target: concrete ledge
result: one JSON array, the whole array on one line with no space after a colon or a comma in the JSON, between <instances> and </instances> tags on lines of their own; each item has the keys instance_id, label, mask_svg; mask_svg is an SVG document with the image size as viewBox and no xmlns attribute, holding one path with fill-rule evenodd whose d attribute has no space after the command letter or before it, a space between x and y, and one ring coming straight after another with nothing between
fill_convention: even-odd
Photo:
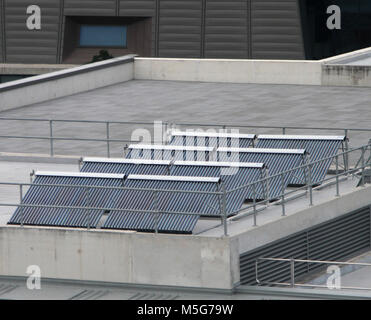
<instances>
[{"instance_id":1,"label":"concrete ledge","mask_svg":"<svg viewBox=\"0 0 371 320\"><path fill-rule=\"evenodd\" d=\"M99 88L131 80L134 78L134 60L132 55L129 55L104 61L55 72L50 73L7 83L0 85L0 111L7 110L62 97Z\"/></svg>"},{"instance_id":2,"label":"concrete ledge","mask_svg":"<svg viewBox=\"0 0 371 320\"><path fill-rule=\"evenodd\" d=\"M328 86L348 86L371 87L371 66L363 66L347 65L327 64L322 66L322 84Z\"/></svg>"},{"instance_id":3,"label":"concrete ledge","mask_svg":"<svg viewBox=\"0 0 371 320\"><path fill-rule=\"evenodd\" d=\"M38 75L58 71L75 67L78 65L51 64L0 64L0 75Z\"/></svg>"},{"instance_id":4,"label":"concrete ledge","mask_svg":"<svg viewBox=\"0 0 371 320\"><path fill-rule=\"evenodd\" d=\"M181 59L159 58L135 58L135 79L144 80L158 80L193 81L207 82L238 83L275 84L316 85L321 85L321 62L315 61L273 60L236 60L214 59Z\"/></svg>"},{"instance_id":5,"label":"concrete ledge","mask_svg":"<svg viewBox=\"0 0 371 320\"><path fill-rule=\"evenodd\" d=\"M43 163L68 164L78 164L81 157L77 156L60 156L56 155L52 157L46 154L36 154L8 153L0 152L0 161L19 162Z\"/></svg>"},{"instance_id":6,"label":"concrete ledge","mask_svg":"<svg viewBox=\"0 0 371 320\"><path fill-rule=\"evenodd\" d=\"M54 279L66 279L82 281L101 281L111 283L164 286L178 286L182 287L232 290L239 275L234 274L235 267L231 267L231 263L238 265L238 261L231 261L231 244L229 238L202 237L178 235L150 234L132 232L95 230L90 231L77 229L7 226L0 228L0 276L17 277L25 276L26 269L30 265L38 265L41 269L42 277Z\"/></svg>"},{"instance_id":7,"label":"concrete ledge","mask_svg":"<svg viewBox=\"0 0 371 320\"><path fill-rule=\"evenodd\" d=\"M324 203L310 207L304 210L299 211L293 214L255 228L233 237L238 239L239 245L239 253L245 253L275 241L322 223L333 219L361 208L371 205L371 185L364 187L360 187L355 191L346 194L342 194L340 198L335 198Z\"/></svg>"}]
</instances>

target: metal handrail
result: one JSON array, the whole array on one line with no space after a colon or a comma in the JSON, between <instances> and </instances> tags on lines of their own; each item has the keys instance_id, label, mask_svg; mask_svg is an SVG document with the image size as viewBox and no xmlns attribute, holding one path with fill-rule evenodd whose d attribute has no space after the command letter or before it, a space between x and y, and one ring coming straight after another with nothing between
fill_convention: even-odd
<instances>
[{"instance_id":1,"label":"metal handrail","mask_svg":"<svg viewBox=\"0 0 371 320\"><path fill-rule=\"evenodd\" d=\"M302 259L298 259L290 258L292 259L282 258L270 258L260 257L255 260L255 269L256 281L258 285L269 285L288 286L292 288L296 287L323 288L328 288L327 286L321 285L312 284L304 283L295 283L295 263L307 263L331 265L348 266L371 267L371 263L347 262L334 261L318 260ZM263 282L259 280L258 265L260 261L286 262L290 263L290 283L286 282L281 282L267 281ZM361 287L353 287L345 286L340 289L357 290L371 290L371 288Z\"/></svg>"},{"instance_id":2,"label":"metal handrail","mask_svg":"<svg viewBox=\"0 0 371 320\"><path fill-rule=\"evenodd\" d=\"M0 136L1 139L25 139L46 140L50 140L50 156L54 156L54 141L60 140L67 141L74 141L107 142L107 156L111 157L110 147L110 143L121 142L141 142L139 141L132 141L129 139L110 139L110 129L111 125L151 125L154 123L150 121L111 121L89 120L61 119L29 118L4 117L0 117L0 121L14 121L37 122L44 122L49 123L49 136L40 136L4 135ZM355 128L340 128L308 127L286 126L270 126L252 125L233 123L224 124L216 123L197 123L175 122L163 121L163 125L166 129L172 126L212 127L225 129L230 128L261 129L279 129L283 134L287 134L287 130L310 130L333 131L342 131L347 138L349 132L371 132L371 129ZM106 125L106 134L105 138L96 139L84 138L78 138L58 137L54 136L53 123L70 123L93 124L102 124ZM345 144L345 150L348 151L348 142L346 139Z\"/></svg>"},{"instance_id":3,"label":"metal handrail","mask_svg":"<svg viewBox=\"0 0 371 320\"><path fill-rule=\"evenodd\" d=\"M225 188L219 188L219 190L214 192L210 191L178 190L170 190L142 188L120 187L95 186L89 185L48 184L30 183L0 182L0 186L18 186L20 189L20 204L0 204L0 206L9 207L46 207L44 206L35 204L31 205L22 203L23 197L23 188L28 186L51 187L62 187L90 189L132 190L156 193L179 193L206 194L215 195L221 197L220 214L213 214L213 215L220 218L224 229L224 236L228 235L226 204L226 198L227 194L233 191L242 189L241 188L237 188L231 191L226 191ZM256 226L258 213L257 206L262 203L269 203L269 197L258 203L255 194L252 205L247 208L243 208L233 213L229 213L229 215L236 214L238 215L230 219L240 218L246 215L254 214L254 226ZM336 195L339 196L339 188L340 176L347 176L351 173L362 170L364 173L364 169L370 166L369 162L362 161L362 166L339 173L332 177L325 179L321 182L336 179L337 188L336 189ZM296 171L301 168L311 166L315 163L326 160L334 157L329 157L324 160L320 160L306 165L291 169L276 175L270 176L260 180L252 182L243 187L253 186L253 188L259 183L264 182L276 176L280 176L283 177L286 172ZM285 203L288 195L299 190L309 188L310 190L314 187L310 184L292 191L285 192L283 187L280 197L282 208L282 216L285 216ZM94 210L117 210L111 208L99 208L71 207L61 206L60 208L70 209L69 208ZM355 152L359 150L365 150L371 147L371 143L369 145L357 148L347 151L347 153ZM243 211L245 211L249 208L253 208L253 213L237 214ZM182 212L162 212L160 213L177 214L182 214L187 215L190 213ZM140 210L137 212L158 213L158 210L146 210L144 211ZM126 211L130 209L116 209L119 211ZM195 213L199 216L205 215L202 213ZM312 195L310 200L310 204L313 204ZM336 158L340 157L343 154L337 154ZM365 157L365 152L362 152L362 157ZM51 208L56 207L56 206L45 206ZM362 183L364 184L364 175L362 175L363 179ZM130 211L135 212L131 208Z\"/></svg>"}]
</instances>

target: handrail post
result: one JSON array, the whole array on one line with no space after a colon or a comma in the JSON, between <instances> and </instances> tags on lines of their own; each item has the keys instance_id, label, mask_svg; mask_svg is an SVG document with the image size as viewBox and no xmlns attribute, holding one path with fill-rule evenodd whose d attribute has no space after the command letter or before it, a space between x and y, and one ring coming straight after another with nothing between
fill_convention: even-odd
<instances>
[{"instance_id":1,"label":"handrail post","mask_svg":"<svg viewBox=\"0 0 371 320\"><path fill-rule=\"evenodd\" d=\"M336 196L338 197L340 196L339 189L339 162L338 155L336 155Z\"/></svg>"},{"instance_id":2,"label":"handrail post","mask_svg":"<svg viewBox=\"0 0 371 320\"><path fill-rule=\"evenodd\" d=\"M156 190L154 191L153 192L154 205L155 213L155 233L158 234L159 228L159 219L158 202L158 195Z\"/></svg>"},{"instance_id":3,"label":"handrail post","mask_svg":"<svg viewBox=\"0 0 371 320\"><path fill-rule=\"evenodd\" d=\"M281 181L282 195L281 199L282 209L282 216L286 216L285 209L285 188L284 179L284 175L282 172L281 177Z\"/></svg>"},{"instance_id":4,"label":"handrail post","mask_svg":"<svg viewBox=\"0 0 371 320\"><path fill-rule=\"evenodd\" d=\"M292 257L290 260L290 273L291 287L294 288L295 286L295 261Z\"/></svg>"},{"instance_id":5,"label":"handrail post","mask_svg":"<svg viewBox=\"0 0 371 320\"><path fill-rule=\"evenodd\" d=\"M257 184L253 183L253 218L254 222L253 225L254 227L257 226L257 220L256 203L256 185Z\"/></svg>"},{"instance_id":6,"label":"handrail post","mask_svg":"<svg viewBox=\"0 0 371 320\"><path fill-rule=\"evenodd\" d=\"M226 197L226 189L224 183L222 183L222 214L223 224L224 232L224 236L228 236L227 218Z\"/></svg>"},{"instance_id":7,"label":"handrail post","mask_svg":"<svg viewBox=\"0 0 371 320\"><path fill-rule=\"evenodd\" d=\"M107 146L107 157L110 158L110 122L106 122L106 130Z\"/></svg>"},{"instance_id":8,"label":"handrail post","mask_svg":"<svg viewBox=\"0 0 371 320\"><path fill-rule=\"evenodd\" d=\"M23 185L21 184L19 185L20 189L19 191L20 193L20 202L21 208L20 206L21 214L21 227L25 226L24 225L24 213L22 204L23 196Z\"/></svg>"},{"instance_id":9,"label":"handrail post","mask_svg":"<svg viewBox=\"0 0 371 320\"><path fill-rule=\"evenodd\" d=\"M49 131L50 137L49 135L50 143L50 156L53 157L54 155L54 147L53 130L53 120L49 120Z\"/></svg>"},{"instance_id":10,"label":"handrail post","mask_svg":"<svg viewBox=\"0 0 371 320\"><path fill-rule=\"evenodd\" d=\"M90 211L91 210L87 209L87 230L90 230L91 222L90 215ZM90 207L90 202L89 187L87 187L86 190L86 201L87 207Z\"/></svg>"},{"instance_id":11,"label":"handrail post","mask_svg":"<svg viewBox=\"0 0 371 320\"><path fill-rule=\"evenodd\" d=\"M310 200L310 206L313 206L313 195L312 178L312 165L310 164L309 163L308 179L309 192Z\"/></svg>"},{"instance_id":12,"label":"handrail post","mask_svg":"<svg viewBox=\"0 0 371 320\"><path fill-rule=\"evenodd\" d=\"M348 129L346 129L344 130L345 138L345 144L344 146L346 154L345 155L345 161L346 163L344 164L345 168L345 171L348 171L349 169L349 151L348 153L349 149L348 136Z\"/></svg>"},{"instance_id":13,"label":"handrail post","mask_svg":"<svg viewBox=\"0 0 371 320\"><path fill-rule=\"evenodd\" d=\"M362 156L361 160L362 166L362 170L361 175L362 173L361 182L361 186L364 186L365 184L365 154L366 152L365 147L362 147Z\"/></svg>"},{"instance_id":14,"label":"handrail post","mask_svg":"<svg viewBox=\"0 0 371 320\"><path fill-rule=\"evenodd\" d=\"M255 270L256 282L259 286L260 285L260 281L258 275L258 262L259 258L258 257L255 261Z\"/></svg>"}]
</instances>

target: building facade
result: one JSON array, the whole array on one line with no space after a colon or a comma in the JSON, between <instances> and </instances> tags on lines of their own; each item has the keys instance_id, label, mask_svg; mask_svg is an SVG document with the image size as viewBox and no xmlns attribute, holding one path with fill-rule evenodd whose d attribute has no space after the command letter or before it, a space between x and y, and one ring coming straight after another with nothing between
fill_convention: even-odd
<instances>
[{"instance_id":1,"label":"building facade","mask_svg":"<svg viewBox=\"0 0 371 320\"><path fill-rule=\"evenodd\" d=\"M104 48L111 55L116 56L128 53L135 53L141 56L160 57L260 59L318 59L371 45L371 0L340 0L336 1L324 0L248 0L0 0L0 63L87 63ZM335 2L340 9L340 13L330 8Z\"/></svg>"}]
</instances>

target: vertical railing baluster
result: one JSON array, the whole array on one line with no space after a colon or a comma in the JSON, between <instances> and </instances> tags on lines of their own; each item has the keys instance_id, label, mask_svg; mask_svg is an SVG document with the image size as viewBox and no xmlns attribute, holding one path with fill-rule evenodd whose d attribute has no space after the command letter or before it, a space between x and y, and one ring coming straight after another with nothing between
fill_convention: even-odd
<instances>
[{"instance_id":1,"label":"vertical railing baluster","mask_svg":"<svg viewBox=\"0 0 371 320\"><path fill-rule=\"evenodd\" d=\"M257 184L253 183L253 216L254 222L253 226L257 226L257 220L256 203L256 185Z\"/></svg>"},{"instance_id":2,"label":"vertical railing baluster","mask_svg":"<svg viewBox=\"0 0 371 320\"><path fill-rule=\"evenodd\" d=\"M49 131L50 147L50 156L53 157L54 155L54 145L53 128L53 120L49 120Z\"/></svg>"},{"instance_id":3,"label":"vertical railing baluster","mask_svg":"<svg viewBox=\"0 0 371 320\"><path fill-rule=\"evenodd\" d=\"M106 122L106 131L107 147L107 157L110 158L110 153L111 155L110 150L110 122Z\"/></svg>"},{"instance_id":4,"label":"vertical railing baluster","mask_svg":"<svg viewBox=\"0 0 371 320\"><path fill-rule=\"evenodd\" d=\"M20 203L21 207L20 205L21 217L21 227L25 226L24 225L24 212L22 204L23 204L23 185L21 184L19 185L20 189L19 187L20 199Z\"/></svg>"},{"instance_id":5,"label":"vertical railing baluster","mask_svg":"<svg viewBox=\"0 0 371 320\"><path fill-rule=\"evenodd\" d=\"M312 164L309 164L308 179L309 192L310 200L310 206L313 206L313 196L312 179Z\"/></svg>"},{"instance_id":6,"label":"vertical railing baluster","mask_svg":"<svg viewBox=\"0 0 371 320\"><path fill-rule=\"evenodd\" d=\"M284 179L284 175L282 172L281 177L281 186L282 194L281 198L282 210L282 216L285 216L286 215L285 210L285 186Z\"/></svg>"},{"instance_id":7,"label":"vertical railing baluster","mask_svg":"<svg viewBox=\"0 0 371 320\"><path fill-rule=\"evenodd\" d=\"M339 162L338 155L336 155L336 196L338 197L340 196L339 189Z\"/></svg>"}]
</instances>

